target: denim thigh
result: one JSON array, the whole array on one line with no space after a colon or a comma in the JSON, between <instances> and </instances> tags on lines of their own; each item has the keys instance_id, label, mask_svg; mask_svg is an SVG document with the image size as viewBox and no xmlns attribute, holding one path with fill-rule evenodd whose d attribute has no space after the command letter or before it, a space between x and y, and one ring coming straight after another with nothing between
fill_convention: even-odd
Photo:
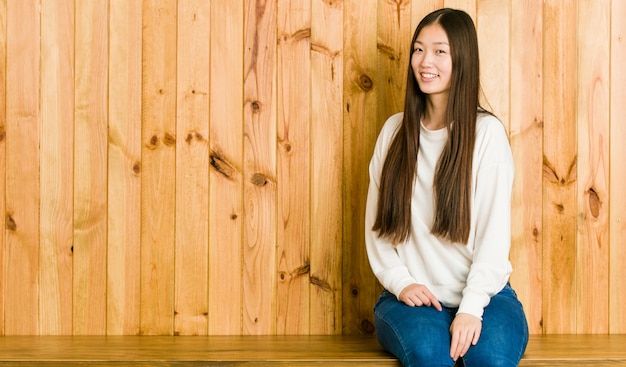
<instances>
[{"instance_id":1,"label":"denim thigh","mask_svg":"<svg viewBox=\"0 0 626 367\"><path fill-rule=\"evenodd\" d=\"M385 290L380 296L374 310L376 332L377 338L382 347L397 357L405 367L419 366L446 367L455 366L450 356L450 348L451 338L449 330L458 308L444 308L441 312L431 307L410 307L398 300L396 296ZM522 306L512 288L507 284L503 290L493 297L484 311L481 335L476 346L472 346L459 364L466 367L517 366L525 350L528 340L528 327Z\"/></svg>"},{"instance_id":2,"label":"denim thigh","mask_svg":"<svg viewBox=\"0 0 626 367\"><path fill-rule=\"evenodd\" d=\"M527 346L529 333L527 322L522 305L519 301L513 289L507 284L503 290L491 298L489 305L484 309L482 329L479 341L476 345L471 347L467 353L462 359L465 367L486 367L490 366L497 367L512 367L517 366Z\"/></svg>"},{"instance_id":3,"label":"denim thigh","mask_svg":"<svg viewBox=\"0 0 626 367\"><path fill-rule=\"evenodd\" d=\"M436 367L452 367L455 363L450 356L450 347L451 339L449 329L451 323L454 318L454 310L445 308L441 312L432 307L410 307L398 300L395 295L385 290L380 296L374 310L374 318L377 338L382 347L398 358L404 367L425 367L429 366Z\"/></svg>"}]
</instances>

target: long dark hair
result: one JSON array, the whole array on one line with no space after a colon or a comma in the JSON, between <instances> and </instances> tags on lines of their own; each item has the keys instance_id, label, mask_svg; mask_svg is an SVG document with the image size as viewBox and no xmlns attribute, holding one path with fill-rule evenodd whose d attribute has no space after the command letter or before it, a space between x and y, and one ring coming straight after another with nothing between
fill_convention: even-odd
<instances>
[{"instance_id":1,"label":"long dark hair","mask_svg":"<svg viewBox=\"0 0 626 367\"><path fill-rule=\"evenodd\" d=\"M431 232L436 235L454 242L467 243L470 230L471 217L472 161L475 139L475 132L477 113L479 106L479 66L478 45L475 27L471 17L463 11L445 8L430 13L420 22L415 31L411 43L411 57L416 39L424 27L433 24L439 24L447 34L451 54L452 66L451 84L446 112L446 126L449 138L439 159L434 178L435 217ZM373 227L380 237L389 238L395 244L405 241L411 233L411 200L414 180L416 173L420 134L420 119L424 114L426 103L426 96L419 88L410 61L409 63L406 87L406 94L403 120L399 130L390 145L382 170L380 192L375 223Z\"/></svg>"}]
</instances>

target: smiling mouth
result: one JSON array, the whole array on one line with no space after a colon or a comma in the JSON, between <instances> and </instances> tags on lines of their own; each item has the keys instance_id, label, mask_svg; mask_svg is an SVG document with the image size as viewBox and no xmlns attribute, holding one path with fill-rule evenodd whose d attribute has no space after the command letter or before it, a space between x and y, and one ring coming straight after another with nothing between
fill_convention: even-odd
<instances>
[{"instance_id":1,"label":"smiling mouth","mask_svg":"<svg viewBox=\"0 0 626 367\"><path fill-rule=\"evenodd\" d=\"M438 76L437 74L427 73L421 73L421 75L423 78L427 78L430 79L434 78Z\"/></svg>"}]
</instances>

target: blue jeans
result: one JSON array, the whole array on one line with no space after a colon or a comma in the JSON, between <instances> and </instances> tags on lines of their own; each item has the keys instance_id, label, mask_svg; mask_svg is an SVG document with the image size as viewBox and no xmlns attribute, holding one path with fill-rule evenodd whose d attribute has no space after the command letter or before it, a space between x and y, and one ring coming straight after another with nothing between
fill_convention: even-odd
<instances>
[{"instance_id":1,"label":"blue jeans","mask_svg":"<svg viewBox=\"0 0 626 367\"><path fill-rule=\"evenodd\" d=\"M378 340L382 347L397 357L405 367L445 366L450 367L456 365L450 356L451 336L449 330L458 308L445 308L440 312L432 307L410 307L398 300L396 296L385 290L380 296L374 309L376 333ZM467 367L517 366L525 350L528 340L528 325L522 306L512 288L507 284L504 289L491 298L490 304L484 309L481 335L477 344L470 347L465 356L459 359L459 365Z\"/></svg>"}]
</instances>

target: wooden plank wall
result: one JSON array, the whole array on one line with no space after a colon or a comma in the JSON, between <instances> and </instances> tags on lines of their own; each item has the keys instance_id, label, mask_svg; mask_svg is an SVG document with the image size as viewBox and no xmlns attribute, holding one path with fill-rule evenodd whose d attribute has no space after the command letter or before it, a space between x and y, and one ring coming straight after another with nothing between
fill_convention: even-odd
<instances>
[{"instance_id":1,"label":"wooden plank wall","mask_svg":"<svg viewBox=\"0 0 626 367\"><path fill-rule=\"evenodd\" d=\"M487 104L500 117L509 132L516 165L512 212L512 282L527 311L531 333L626 333L626 201L625 197L626 83L626 0L273 0L93 0L0 0L0 206L6 217L0 233L0 335L56 335L373 334L372 309L380 289L369 268L363 242L363 223L369 159L378 131L388 116L402 109L412 30L426 13L443 6L465 9L476 21L482 60L481 79Z\"/></svg>"}]
</instances>

